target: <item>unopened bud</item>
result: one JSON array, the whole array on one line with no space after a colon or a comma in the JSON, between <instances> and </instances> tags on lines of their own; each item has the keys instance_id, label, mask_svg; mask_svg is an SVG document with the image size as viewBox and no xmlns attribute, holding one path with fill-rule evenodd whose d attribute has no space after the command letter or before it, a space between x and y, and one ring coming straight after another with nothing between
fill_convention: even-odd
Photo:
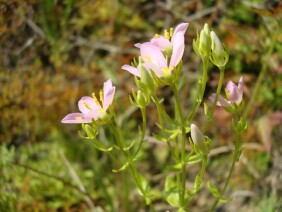
<instances>
[{"instance_id":1,"label":"unopened bud","mask_svg":"<svg viewBox=\"0 0 282 212\"><path fill-rule=\"evenodd\" d=\"M215 54L220 55L223 49L223 47L221 43L221 42L217 36L214 32L215 31L211 31L211 48L213 52L214 50Z\"/></svg>"},{"instance_id":2,"label":"unopened bud","mask_svg":"<svg viewBox=\"0 0 282 212\"><path fill-rule=\"evenodd\" d=\"M191 124L191 134L192 140L195 145L201 153L206 154L208 153L208 151L207 147L205 143L206 140L204 136L197 126L193 124Z\"/></svg>"},{"instance_id":3,"label":"unopened bud","mask_svg":"<svg viewBox=\"0 0 282 212\"><path fill-rule=\"evenodd\" d=\"M209 24L205 24L203 29L202 29L200 33L199 48L199 52L202 57L206 57L210 55L209 54L211 49L211 42L210 31L208 25Z\"/></svg>"},{"instance_id":4,"label":"unopened bud","mask_svg":"<svg viewBox=\"0 0 282 212\"><path fill-rule=\"evenodd\" d=\"M211 62L215 64L216 66L220 67L225 66L228 61L229 57L228 53L224 47L223 46L221 42L215 32L211 31L210 35L211 37L211 48L212 52L210 58Z\"/></svg>"},{"instance_id":5,"label":"unopened bud","mask_svg":"<svg viewBox=\"0 0 282 212\"><path fill-rule=\"evenodd\" d=\"M143 108L147 106L150 102L150 98L144 93L142 91L138 90L137 94L136 103L137 101L137 106L141 108L143 107Z\"/></svg>"}]
</instances>

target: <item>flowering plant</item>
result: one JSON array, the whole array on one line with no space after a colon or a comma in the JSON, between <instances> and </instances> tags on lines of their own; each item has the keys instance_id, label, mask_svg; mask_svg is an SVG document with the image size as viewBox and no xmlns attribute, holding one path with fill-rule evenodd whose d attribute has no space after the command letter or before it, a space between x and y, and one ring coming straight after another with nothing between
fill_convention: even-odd
<instances>
[{"instance_id":1,"label":"flowering plant","mask_svg":"<svg viewBox=\"0 0 282 212\"><path fill-rule=\"evenodd\" d=\"M242 146L240 136L247 126L247 121L242 117L243 103L243 76L240 79L237 87L231 80L226 87L226 100L220 94L224 78L225 66L229 59L228 52L215 33L206 24L193 42L194 51L201 57L203 65L196 103L187 115L181 103L179 96L179 79L181 75L182 62L185 46L184 41L186 31L189 23L181 23L175 29L165 30L163 35L156 35L148 42L134 45L140 50L139 60L130 65L123 65L122 69L127 71L134 75L138 91L133 90L130 99L131 103L140 109L142 116L142 125L138 131L139 137L139 142L133 142L127 147L113 106L115 89L110 79L104 85L104 89L99 93L99 102L95 94L81 98L77 105L82 113L72 113L63 118L62 123L82 123L82 127L87 136L83 137L94 141L94 146L99 150L106 152L113 160L117 162L115 151L124 157L119 168L112 171L119 172L129 171L139 192L151 210L155 212L154 201L158 198L151 186L149 181L138 169L136 165L146 137L147 129L147 114L146 109L148 105L154 104L158 113L158 120L159 134L152 134L157 141L166 143L173 158L167 168L172 172L166 177L163 193L168 204L176 208L178 212L188 211L189 205L200 189L203 183L212 141L206 134L207 130L213 119L213 114L216 106L222 106L229 112L236 115L232 122L234 131L236 135L234 155L228 177L221 191L209 182L208 187L215 200L211 208L211 212L215 209L218 203L229 201L223 196L230 180L235 164L239 159L242 152ZM207 74L209 61L219 68L220 75L216 92L210 96L213 104L203 104L207 120L201 131L196 125L194 118L202 103L207 81ZM162 100L157 94L157 90L164 85L169 86L173 92L175 116L170 116L163 107ZM97 140L98 128L104 125L109 126L117 142L108 149L103 142ZM187 164L201 163L201 169L194 180L194 188L188 188L186 183L188 174ZM188 143L191 147L189 151L185 148Z\"/></svg>"}]
</instances>

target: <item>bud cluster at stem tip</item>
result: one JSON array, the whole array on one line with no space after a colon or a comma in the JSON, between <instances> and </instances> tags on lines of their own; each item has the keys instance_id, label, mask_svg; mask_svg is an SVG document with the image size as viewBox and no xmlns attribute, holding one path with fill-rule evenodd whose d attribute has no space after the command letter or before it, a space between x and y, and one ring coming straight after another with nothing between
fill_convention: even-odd
<instances>
[{"instance_id":1,"label":"bud cluster at stem tip","mask_svg":"<svg viewBox=\"0 0 282 212\"><path fill-rule=\"evenodd\" d=\"M214 31L210 31L208 24L205 24L203 29L197 34L197 38L193 40L193 48L197 55L201 56L203 58L209 58L213 64L219 67L221 67L225 66L228 61L229 57L228 53L226 49L219 39Z\"/></svg>"}]
</instances>

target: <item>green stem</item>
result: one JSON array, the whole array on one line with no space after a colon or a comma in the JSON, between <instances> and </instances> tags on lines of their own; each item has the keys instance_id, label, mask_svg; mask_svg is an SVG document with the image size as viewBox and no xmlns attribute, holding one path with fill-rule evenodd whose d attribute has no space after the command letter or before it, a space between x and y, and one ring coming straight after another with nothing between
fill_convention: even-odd
<instances>
[{"instance_id":1,"label":"green stem","mask_svg":"<svg viewBox=\"0 0 282 212\"><path fill-rule=\"evenodd\" d=\"M181 180L181 187L179 195L180 195L180 201L182 206L186 205L185 204L185 200L186 184L186 165L184 161L185 159L185 147L186 143L185 134L186 136L185 129L185 122L183 112L180 104L180 100L177 87L176 85L172 85L172 89L174 94L175 100L175 110L179 112L177 114L179 115L181 123L181 129L182 133L181 138L181 159L182 163Z\"/></svg>"},{"instance_id":2,"label":"green stem","mask_svg":"<svg viewBox=\"0 0 282 212\"><path fill-rule=\"evenodd\" d=\"M240 149L240 145L241 141L240 139L240 135L237 131L236 133L237 133L236 137L235 146L234 154L232 164L227 178L225 182L225 184L221 193L220 192L220 196L216 199L211 208L210 211L214 211L216 207L220 200L220 199L224 194L226 190L232 175L234 171L235 165L237 161L238 156Z\"/></svg>"},{"instance_id":3,"label":"green stem","mask_svg":"<svg viewBox=\"0 0 282 212\"><path fill-rule=\"evenodd\" d=\"M207 76L208 66L209 59L208 57L204 57L203 59L202 57L203 69L203 74L202 76L200 89L198 93L198 97L197 101L196 106L194 106L191 112L188 116L188 121L192 121L195 116L198 110L203 98L205 90L207 80Z\"/></svg>"},{"instance_id":4,"label":"green stem","mask_svg":"<svg viewBox=\"0 0 282 212\"><path fill-rule=\"evenodd\" d=\"M225 66L221 67L219 67L220 72L220 76L216 92L216 94L212 107L207 116L208 116L208 119L205 125L203 132L204 133L206 132L212 120L213 115L219 95L221 91L222 86L224 78L224 76Z\"/></svg>"},{"instance_id":5,"label":"green stem","mask_svg":"<svg viewBox=\"0 0 282 212\"><path fill-rule=\"evenodd\" d=\"M132 158L128 152L124 150L124 141L121 132L120 126L119 126L115 112L114 113L113 108L111 112L112 112L114 120L114 126L111 122L113 128L115 137L118 145L126 161L129 165L128 166L131 173L134 179L135 183L144 197L145 197L145 199L150 198L147 194L147 193L143 188L142 184L138 175L138 173L135 166L133 164L131 160ZM150 200L149 204L151 208L155 206L152 205L152 203Z\"/></svg>"},{"instance_id":6,"label":"green stem","mask_svg":"<svg viewBox=\"0 0 282 212\"><path fill-rule=\"evenodd\" d=\"M203 179L206 169L207 165L208 155L206 154L202 156L204 157L203 158L201 170L199 174L200 178L199 188L197 190L199 189L202 183Z\"/></svg>"},{"instance_id":7,"label":"green stem","mask_svg":"<svg viewBox=\"0 0 282 212\"><path fill-rule=\"evenodd\" d=\"M135 158L141 149L143 143L145 138L146 128L147 125L146 120L146 112L145 108L139 108L141 109L142 119L142 132L140 141L137 149L135 153L133 158Z\"/></svg>"},{"instance_id":8,"label":"green stem","mask_svg":"<svg viewBox=\"0 0 282 212\"><path fill-rule=\"evenodd\" d=\"M159 101L156 95L152 96L152 98L156 106L158 114L160 126L161 128L162 136L164 136L167 142L166 142L169 148L169 149L173 156L176 161L177 159L177 155L175 155L175 152L171 145L171 143L169 139L167 137L165 131L163 118L162 111L164 109L162 109Z\"/></svg>"}]
</instances>

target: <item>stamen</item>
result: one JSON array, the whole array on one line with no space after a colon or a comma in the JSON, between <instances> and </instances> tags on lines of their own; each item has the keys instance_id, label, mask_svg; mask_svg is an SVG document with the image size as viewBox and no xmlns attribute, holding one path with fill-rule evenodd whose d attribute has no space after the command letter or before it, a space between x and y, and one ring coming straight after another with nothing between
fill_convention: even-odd
<instances>
[{"instance_id":1,"label":"stamen","mask_svg":"<svg viewBox=\"0 0 282 212\"><path fill-rule=\"evenodd\" d=\"M101 89L99 93L100 98L100 102L104 103L103 102L103 93Z\"/></svg>"},{"instance_id":2,"label":"stamen","mask_svg":"<svg viewBox=\"0 0 282 212\"><path fill-rule=\"evenodd\" d=\"M171 38L173 34L173 28L170 28L170 33L169 34Z\"/></svg>"},{"instance_id":3,"label":"stamen","mask_svg":"<svg viewBox=\"0 0 282 212\"><path fill-rule=\"evenodd\" d=\"M159 34L155 34L156 39L157 38L160 38L160 35Z\"/></svg>"},{"instance_id":4,"label":"stamen","mask_svg":"<svg viewBox=\"0 0 282 212\"><path fill-rule=\"evenodd\" d=\"M92 93L92 96L96 105L99 106L100 104L100 103L96 97L95 93Z\"/></svg>"},{"instance_id":5,"label":"stamen","mask_svg":"<svg viewBox=\"0 0 282 212\"><path fill-rule=\"evenodd\" d=\"M169 32L166 30L164 30L164 37L169 40L170 38Z\"/></svg>"}]
</instances>

